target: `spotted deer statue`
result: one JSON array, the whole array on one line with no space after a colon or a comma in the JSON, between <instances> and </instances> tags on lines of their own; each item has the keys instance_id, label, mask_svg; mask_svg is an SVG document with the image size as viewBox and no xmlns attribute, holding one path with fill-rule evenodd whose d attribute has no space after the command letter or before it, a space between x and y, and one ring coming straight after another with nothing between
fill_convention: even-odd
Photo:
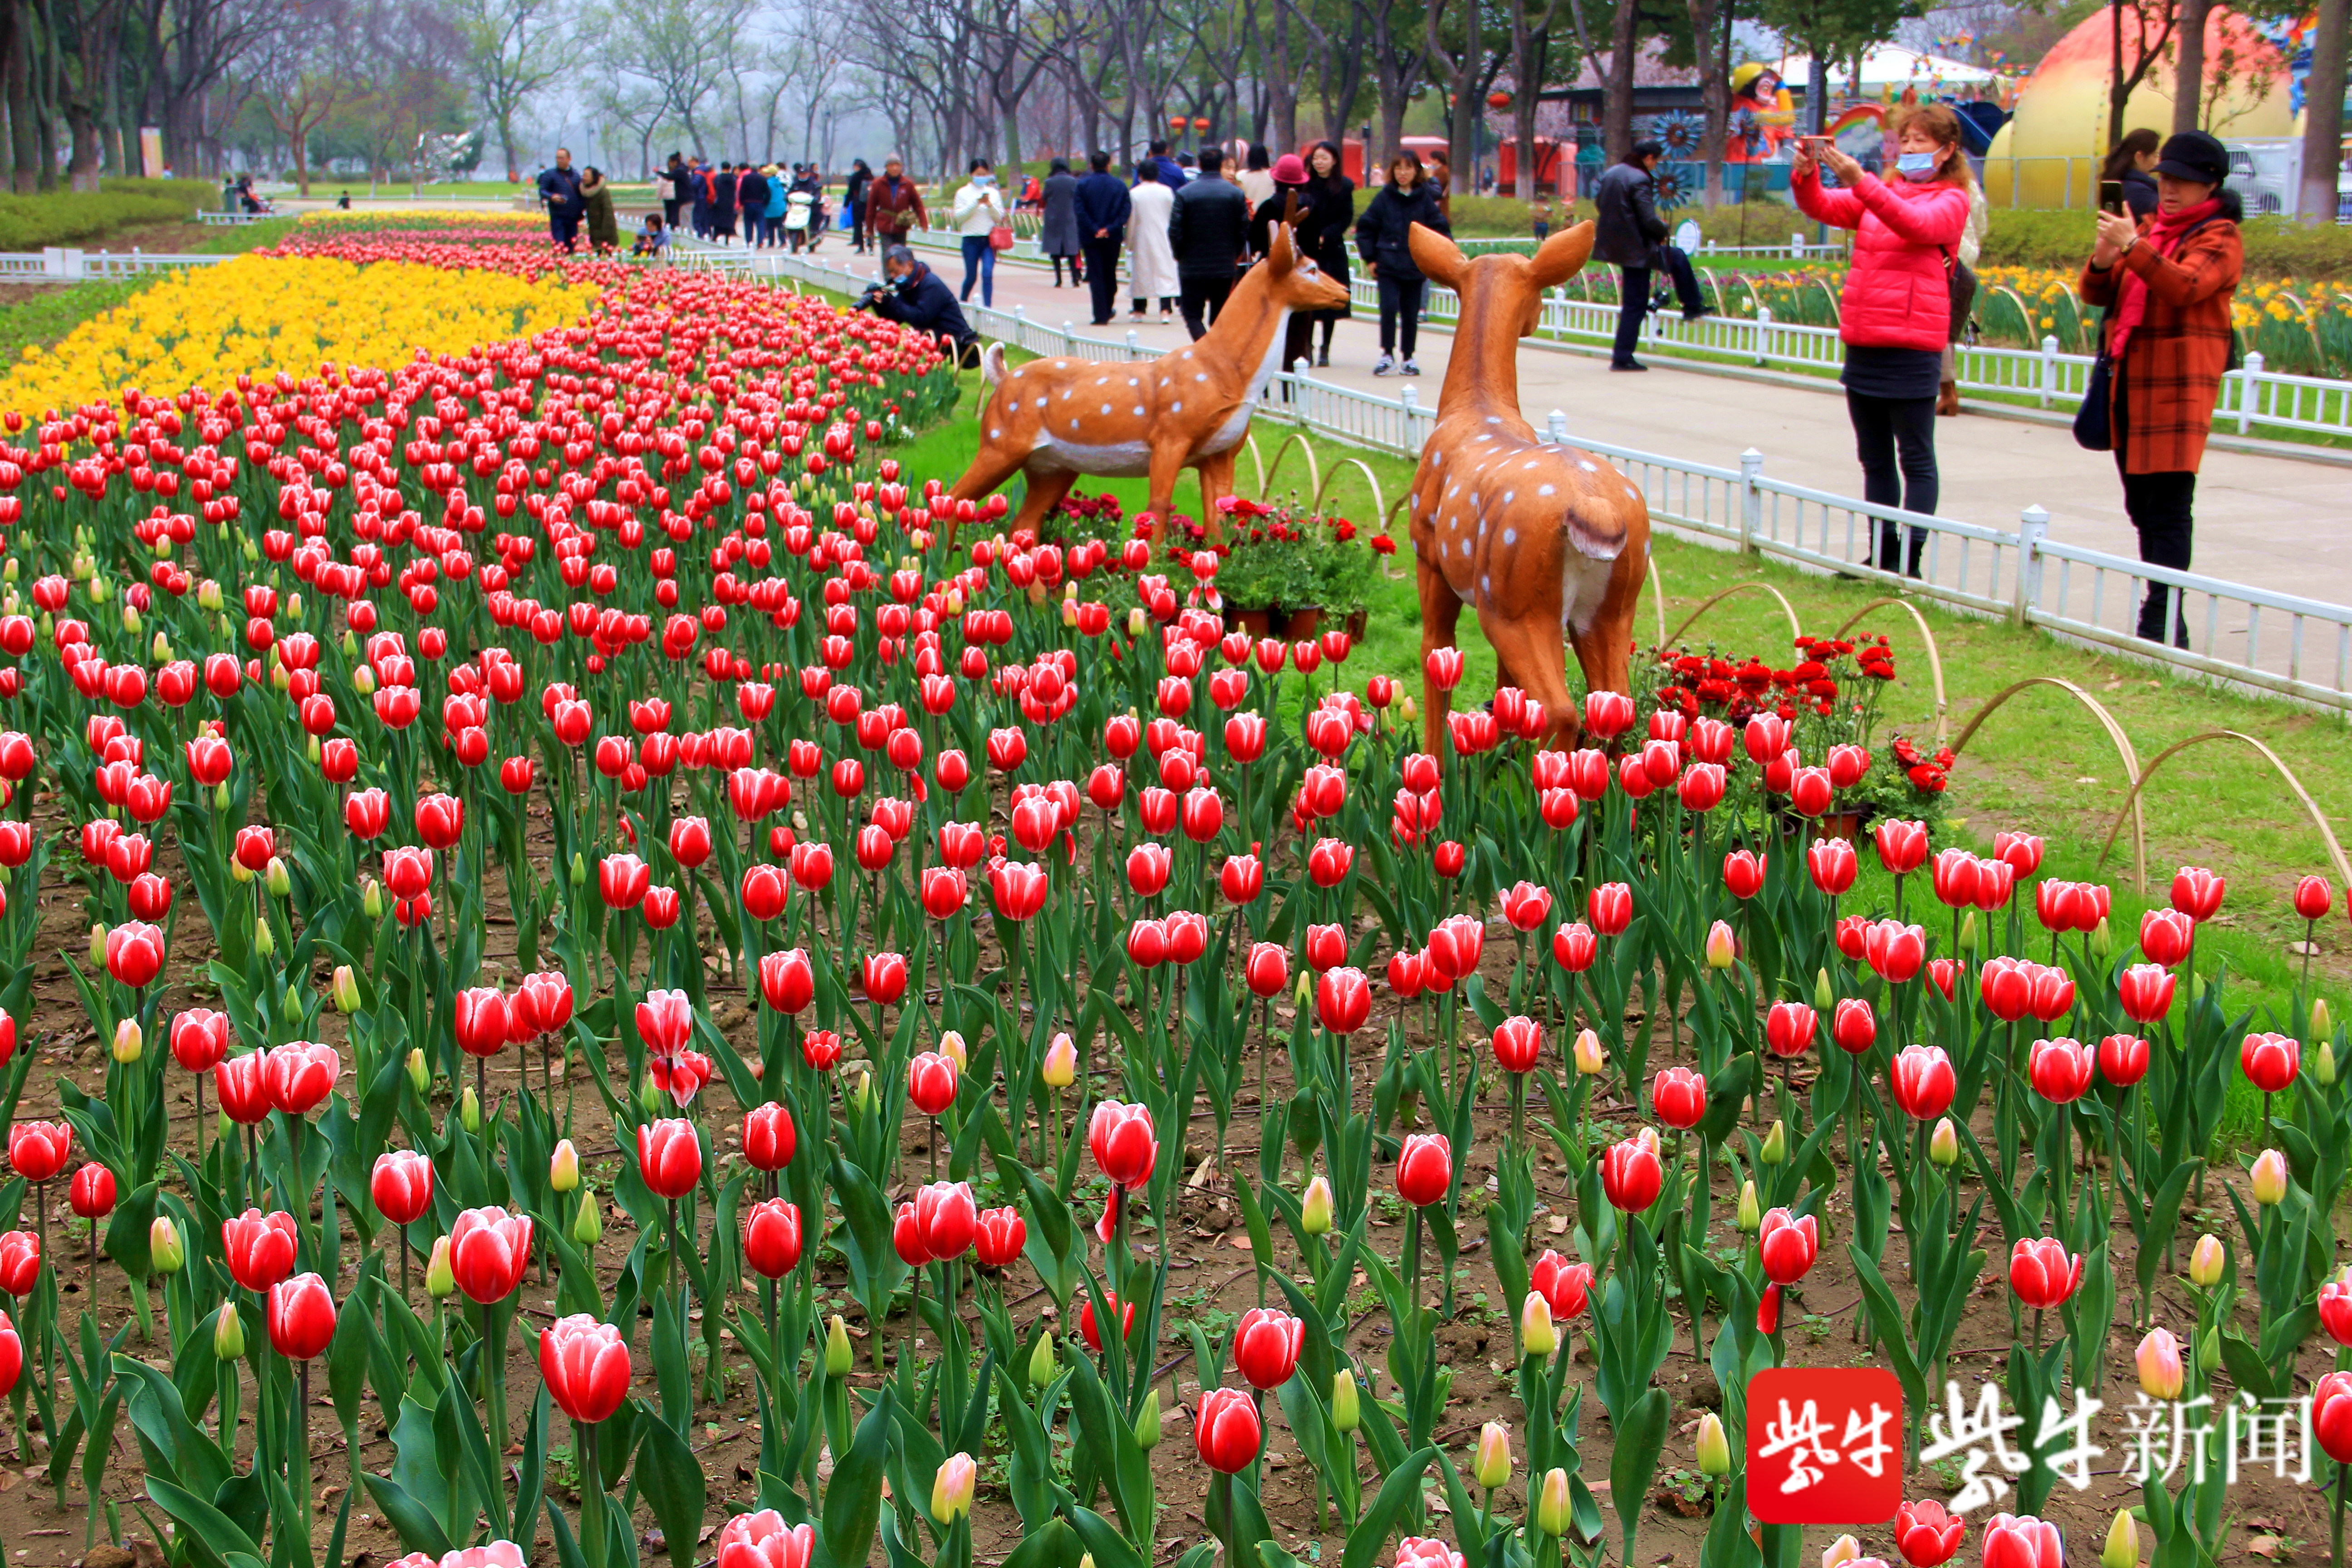
<instances>
[{"instance_id":1,"label":"spotted deer statue","mask_svg":"<svg viewBox=\"0 0 2352 1568\"><path fill-rule=\"evenodd\" d=\"M1587 222L1551 235L1532 256L1491 253L1472 259L1437 232L1416 224L1409 237L1414 262L1427 278L1457 292L1460 312L1433 430L1424 444L1409 503L1422 616L1424 670L1431 650L1454 646L1459 612L1469 604L1498 659L1498 684L1519 688L1549 719L1548 744L1570 745L1579 731L1579 710L1567 683L1563 638L1573 645L1589 690L1629 691L1629 658L1634 614L1649 560L1649 521L1643 496L1605 460L1539 437L1520 413L1516 370L1518 340L1537 326L1544 293L1580 270L1594 246L1594 225ZM1446 744L1447 692L1425 677L1426 727L1433 751Z\"/></svg>"},{"instance_id":2,"label":"spotted deer statue","mask_svg":"<svg viewBox=\"0 0 2352 1568\"><path fill-rule=\"evenodd\" d=\"M1235 460L1263 387L1276 370L1290 312L1345 307L1349 290L1297 250L1287 224L1275 226L1269 257L1243 274L1205 336L1148 363L1099 363L1073 358L1044 358L1008 368L1001 343L990 345L982 360L983 379L993 390L980 420L981 449L949 493L953 500L979 500L1019 472L1026 476L1026 492L1013 526L1033 527L1062 501L1079 475L1149 477L1149 507L1157 521L1170 516L1179 473L1189 467L1201 474L1203 524L1215 528L1217 500L1233 494Z\"/></svg>"}]
</instances>

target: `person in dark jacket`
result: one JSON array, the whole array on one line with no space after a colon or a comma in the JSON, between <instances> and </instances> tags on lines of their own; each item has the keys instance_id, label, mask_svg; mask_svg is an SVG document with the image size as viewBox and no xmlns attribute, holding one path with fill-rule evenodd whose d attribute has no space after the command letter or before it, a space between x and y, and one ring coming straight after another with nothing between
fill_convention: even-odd
<instances>
[{"instance_id":1,"label":"person in dark jacket","mask_svg":"<svg viewBox=\"0 0 2352 1568\"><path fill-rule=\"evenodd\" d=\"M883 317L949 341L958 364L967 367L977 363L977 336L961 311L952 289L904 245L893 244L886 249L884 269L890 286L870 293L871 309Z\"/></svg>"},{"instance_id":2,"label":"person in dark jacket","mask_svg":"<svg viewBox=\"0 0 2352 1568\"><path fill-rule=\"evenodd\" d=\"M2158 209L2160 193L2152 173L2158 160L2160 140L2156 130L2143 127L2129 131L2107 156L2101 170L2101 180L2120 183L2126 214L2136 222L2146 219Z\"/></svg>"},{"instance_id":3,"label":"person in dark jacket","mask_svg":"<svg viewBox=\"0 0 2352 1568\"><path fill-rule=\"evenodd\" d=\"M689 202L693 234L707 240L711 235L710 205L710 171L706 161L698 153L689 165L687 175L687 187Z\"/></svg>"},{"instance_id":4,"label":"person in dark jacket","mask_svg":"<svg viewBox=\"0 0 2352 1568\"><path fill-rule=\"evenodd\" d=\"M590 166L585 170L580 187L583 204L584 223L587 237L593 252L599 256L609 256L617 250L620 238L610 184L597 167Z\"/></svg>"},{"instance_id":5,"label":"person in dark jacket","mask_svg":"<svg viewBox=\"0 0 2352 1568\"><path fill-rule=\"evenodd\" d=\"M845 204L850 213L854 251L863 253L867 248L868 234L866 204L866 192L875 176L866 160L861 158L854 161L845 189Z\"/></svg>"},{"instance_id":6,"label":"person in dark jacket","mask_svg":"<svg viewBox=\"0 0 2352 1568\"><path fill-rule=\"evenodd\" d=\"M736 236L739 197L738 185L740 177L732 162L722 161L717 173L711 179L711 210L713 238L721 245L730 242Z\"/></svg>"},{"instance_id":7,"label":"person in dark jacket","mask_svg":"<svg viewBox=\"0 0 2352 1568\"><path fill-rule=\"evenodd\" d=\"M1091 293L1094 326L1110 325L1114 318L1118 260L1132 207L1126 184L1109 172L1110 155L1100 149L1089 154L1090 174L1076 185L1074 205Z\"/></svg>"},{"instance_id":8,"label":"person in dark jacket","mask_svg":"<svg viewBox=\"0 0 2352 1568\"><path fill-rule=\"evenodd\" d=\"M1076 197L1080 181L1071 171L1067 158L1053 158L1043 189L1044 212L1039 246L1053 261L1055 289L1061 288L1063 263L1067 259L1073 288L1085 281L1080 258L1082 245L1076 212Z\"/></svg>"},{"instance_id":9,"label":"person in dark jacket","mask_svg":"<svg viewBox=\"0 0 2352 1568\"><path fill-rule=\"evenodd\" d=\"M1286 221L1295 223L1294 245L1304 250L1303 237L1315 220L1316 203L1330 199L1310 178L1305 162L1296 154L1285 154L1275 161L1271 172L1275 194L1259 205L1250 223L1250 247L1253 256L1262 259L1270 253L1275 226ZM1281 366L1286 373L1312 365L1313 315L1294 311L1286 319Z\"/></svg>"},{"instance_id":10,"label":"person in dark jacket","mask_svg":"<svg viewBox=\"0 0 2352 1568\"><path fill-rule=\"evenodd\" d=\"M737 198L743 219L744 237L748 245L756 247L767 243L771 237L764 216L770 192L768 177L756 166L748 164L740 172L737 186Z\"/></svg>"},{"instance_id":11,"label":"person in dark jacket","mask_svg":"<svg viewBox=\"0 0 2352 1568\"><path fill-rule=\"evenodd\" d=\"M1642 371L1647 369L1633 358L1649 301L1651 277L1661 267L1672 274L1685 321L1703 315L1706 310L1686 255L1664 242L1669 227L1655 208L1654 171L1664 155L1664 144L1654 140L1637 141L1625 160L1603 174L1594 192L1598 210L1594 256L1621 268L1621 307L1610 368L1618 371Z\"/></svg>"},{"instance_id":12,"label":"person in dark jacket","mask_svg":"<svg viewBox=\"0 0 2352 1568\"><path fill-rule=\"evenodd\" d=\"M673 150L657 184L663 213L665 232L675 231L678 226L680 213L687 201L689 172L679 152Z\"/></svg>"},{"instance_id":13,"label":"person in dark jacket","mask_svg":"<svg viewBox=\"0 0 2352 1568\"><path fill-rule=\"evenodd\" d=\"M1355 184L1344 174L1341 150L1328 140L1318 142L1306 158L1314 198L1312 221L1301 225L1301 249L1326 275L1344 286L1349 282L1348 237L1354 219ZM1309 321L1320 327L1320 349L1315 363L1328 368L1330 345L1336 322L1349 316L1350 308L1344 306L1309 313Z\"/></svg>"},{"instance_id":14,"label":"person in dark jacket","mask_svg":"<svg viewBox=\"0 0 2352 1568\"><path fill-rule=\"evenodd\" d=\"M1451 227L1439 211L1434 191L1415 152L1400 150L1390 165L1388 181L1376 194L1354 227L1359 252L1379 289L1381 355L1372 371L1377 377L1394 370L1402 321L1402 374L1410 377L1421 374L1413 354L1426 282L1410 251L1410 230L1415 222L1447 235Z\"/></svg>"},{"instance_id":15,"label":"person in dark jacket","mask_svg":"<svg viewBox=\"0 0 2352 1568\"><path fill-rule=\"evenodd\" d=\"M1223 176L1223 153L1212 146L1200 153L1197 175L1175 192L1168 236L1178 272L1181 310L1190 335L1197 341L1223 309L1237 275L1239 260L1248 247L1251 215L1247 200L1239 188Z\"/></svg>"},{"instance_id":16,"label":"person in dark jacket","mask_svg":"<svg viewBox=\"0 0 2352 1568\"><path fill-rule=\"evenodd\" d=\"M552 241L567 253L573 250L586 209L580 174L572 165L570 149L558 148L554 165L540 174L537 184L538 194L548 213Z\"/></svg>"},{"instance_id":17,"label":"person in dark jacket","mask_svg":"<svg viewBox=\"0 0 2352 1568\"><path fill-rule=\"evenodd\" d=\"M1138 162L1129 184L1130 188L1142 181L1141 167L1147 163L1155 167L1154 178L1171 191L1181 189L1190 176L1188 173L1170 153L1165 139L1154 139L1149 142L1145 157Z\"/></svg>"},{"instance_id":18,"label":"person in dark jacket","mask_svg":"<svg viewBox=\"0 0 2352 1568\"><path fill-rule=\"evenodd\" d=\"M883 174L866 191L866 205L872 241L877 247L905 243L907 235L918 225L927 228L931 225L919 189L905 175L902 161L896 156L887 159Z\"/></svg>"}]
</instances>

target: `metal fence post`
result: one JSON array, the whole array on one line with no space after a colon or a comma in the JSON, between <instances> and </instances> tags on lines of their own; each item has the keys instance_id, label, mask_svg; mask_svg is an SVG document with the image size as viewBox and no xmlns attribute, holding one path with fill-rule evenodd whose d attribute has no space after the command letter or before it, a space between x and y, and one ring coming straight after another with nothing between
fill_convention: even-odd
<instances>
[{"instance_id":1,"label":"metal fence post","mask_svg":"<svg viewBox=\"0 0 2352 1568\"><path fill-rule=\"evenodd\" d=\"M1564 411L1555 408L1548 415L1546 427L1547 440L1557 445L1567 445L1570 439L1567 417Z\"/></svg>"},{"instance_id":2,"label":"metal fence post","mask_svg":"<svg viewBox=\"0 0 2352 1568\"><path fill-rule=\"evenodd\" d=\"M1761 492L1758 482L1760 479L1764 458L1759 450L1749 447L1740 454L1741 491L1740 512L1740 549L1743 553L1754 553L1757 548L1755 541L1761 523L1762 506Z\"/></svg>"},{"instance_id":3,"label":"metal fence post","mask_svg":"<svg viewBox=\"0 0 2352 1568\"><path fill-rule=\"evenodd\" d=\"M1126 334L1126 343L1130 360L1143 356L1139 335L1135 330L1130 328Z\"/></svg>"},{"instance_id":4,"label":"metal fence post","mask_svg":"<svg viewBox=\"0 0 2352 1568\"><path fill-rule=\"evenodd\" d=\"M2023 627L2038 605L2042 570L2040 546L2049 532L2049 513L2037 504L2023 509L2018 538L2019 557L2016 566L2010 621L2013 627Z\"/></svg>"},{"instance_id":5,"label":"metal fence post","mask_svg":"<svg viewBox=\"0 0 2352 1568\"><path fill-rule=\"evenodd\" d=\"M1757 311L1755 346L1757 365L1760 367L1769 363L1770 356L1769 341L1773 320L1769 308L1759 305Z\"/></svg>"},{"instance_id":6,"label":"metal fence post","mask_svg":"<svg viewBox=\"0 0 2352 1568\"><path fill-rule=\"evenodd\" d=\"M2255 413L2257 384L2264 373L2264 356L2259 350L2247 353L2239 374L2238 428L2242 435L2249 432Z\"/></svg>"},{"instance_id":7,"label":"metal fence post","mask_svg":"<svg viewBox=\"0 0 2352 1568\"><path fill-rule=\"evenodd\" d=\"M2054 335L2044 335L2041 344L2041 368L2040 405L2045 409L2051 405L2056 392L2058 342Z\"/></svg>"},{"instance_id":8,"label":"metal fence post","mask_svg":"<svg viewBox=\"0 0 2352 1568\"><path fill-rule=\"evenodd\" d=\"M1066 320L1062 329L1062 335L1064 342L1064 353L1066 357L1076 357L1076 334L1074 322Z\"/></svg>"}]
</instances>

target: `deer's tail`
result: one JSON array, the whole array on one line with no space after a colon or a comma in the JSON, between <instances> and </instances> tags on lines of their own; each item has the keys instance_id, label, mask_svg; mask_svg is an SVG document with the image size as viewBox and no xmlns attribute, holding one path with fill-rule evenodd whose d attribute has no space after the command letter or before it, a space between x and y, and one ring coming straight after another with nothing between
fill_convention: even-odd
<instances>
[{"instance_id":1,"label":"deer's tail","mask_svg":"<svg viewBox=\"0 0 2352 1568\"><path fill-rule=\"evenodd\" d=\"M992 389L1005 377L1007 366L1003 342L992 342L982 351L981 369L983 384Z\"/></svg>"}]
</instances>

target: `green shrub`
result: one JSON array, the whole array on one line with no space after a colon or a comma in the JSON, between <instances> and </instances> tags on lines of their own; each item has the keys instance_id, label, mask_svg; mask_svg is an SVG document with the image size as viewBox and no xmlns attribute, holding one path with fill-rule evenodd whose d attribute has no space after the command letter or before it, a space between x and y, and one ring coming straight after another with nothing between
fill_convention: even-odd
<instances>
[{"instance_id":1,"label":"green shrub","mask_svg":"<svg viewBox=\"0 0 2352 1568\"><path fill-rule=\"evenodd\" d=\"M131 186L139 189L107 188L96 193L60 192L30 197L0 195L0 252L31 252L53 246L66 246L100 237L131 225L187 221L210 188L201 181L107 181L108 187Z\"/></svg>"}]
</instances>

